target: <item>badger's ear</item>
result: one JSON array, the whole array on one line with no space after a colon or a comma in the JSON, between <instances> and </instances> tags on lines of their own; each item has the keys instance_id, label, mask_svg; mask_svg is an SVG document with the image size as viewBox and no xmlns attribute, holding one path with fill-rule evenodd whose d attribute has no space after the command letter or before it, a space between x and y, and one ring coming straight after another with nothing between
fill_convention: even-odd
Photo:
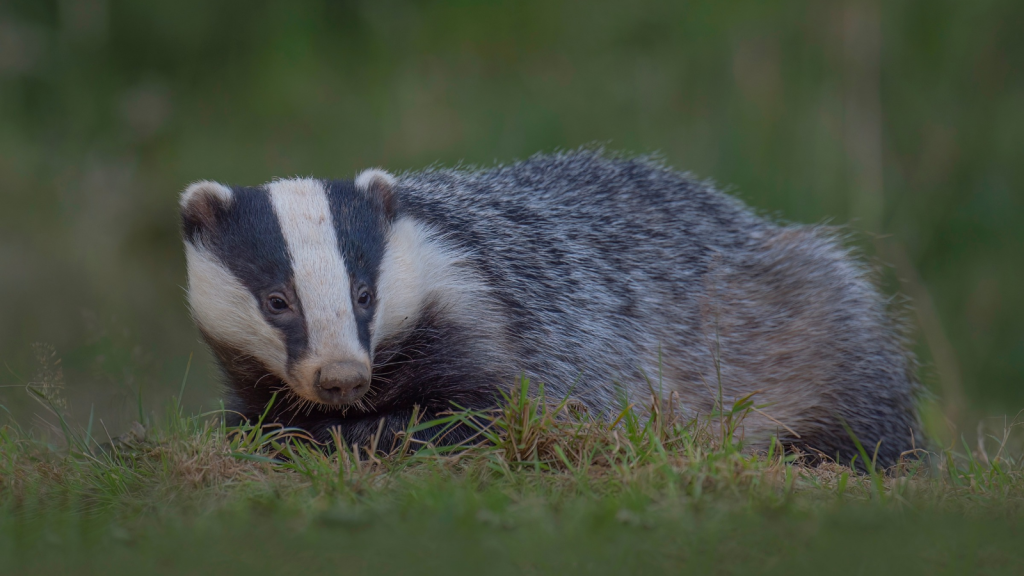
<instances>
[{"instance_id":1,"label":"badger's ear","mask_svg":"<svg viewBox=\"0 0 1024 576\"><path fill-rule=\"evenodd\" d=\"M230 188L219 183L210 181L200 181L191 185L182 193L180 201L183 237L189 242L195 243L204 235L214 230L219 220L226 212L233 200L233 193Z\"/></svg>"},{"instance_id":2,"label":"badger's ear","mask_svg":"<svg viewBox=\"0 0 1024 576\"><path fill-rule=\"evenodd\" d=\"M388 219L393 219L398 209L395 187L396 179L390 174L382 169L372 168L361 171L355 179L355 185L357 189L367 194L381 204Z\"/></svg>"}]
</instances>

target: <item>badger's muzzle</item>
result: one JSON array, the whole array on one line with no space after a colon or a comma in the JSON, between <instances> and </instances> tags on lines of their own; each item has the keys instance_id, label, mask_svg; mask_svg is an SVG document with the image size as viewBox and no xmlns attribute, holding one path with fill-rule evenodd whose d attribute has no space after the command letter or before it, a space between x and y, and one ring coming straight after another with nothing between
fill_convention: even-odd
<instances>
[{"instance_id":1,"label":"badger's muzzle","mask_svg":"<svg viewBox=\"0 0 1024 576\"><path fill-rule=\"evenodd\" d=\"M369 367L363 363L355 361L342 361L326 364L317 372L315 380L315 388L318 398L326 404L337 406L349 405L355 403L367 393L369 389L371 376Z\"/></svg>"}]
</instances>

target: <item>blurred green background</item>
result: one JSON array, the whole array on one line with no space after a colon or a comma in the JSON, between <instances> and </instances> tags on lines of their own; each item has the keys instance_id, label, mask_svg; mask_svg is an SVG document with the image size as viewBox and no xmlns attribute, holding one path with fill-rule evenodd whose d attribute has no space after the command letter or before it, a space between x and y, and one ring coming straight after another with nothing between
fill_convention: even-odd
<instances>
[{"instance_id":1,"label":"blurred green background","mask_svg":"<svg viewBox=\"0 0 1024 576\"><path fill-rule=\"evenodd\" d=\"M196 354L184 399L188 409L217 407L216 371L188 318L183 296L184 264L177 231L177 193L197 178L251 185L291 174L343 178L371 165L397 171L462 161L485 164L599 141L614 150L661 153L670 164L721 184L763 213L791 221L851 224L865 253L884 269L885 289L915 297L912 319L928 388L954 399L962 412L1012 414L1024 406L1024 153L1024 1L611 2L607 1L426 2L228 1L0 1L0 362L0 401L24 422L35 409L23 388L24 382L63 380L72 411L80 419L94 409L113 434L131 420L140 387L145 411L155 409L177 393L190 353Z\"/></svg>"}]
</instances>

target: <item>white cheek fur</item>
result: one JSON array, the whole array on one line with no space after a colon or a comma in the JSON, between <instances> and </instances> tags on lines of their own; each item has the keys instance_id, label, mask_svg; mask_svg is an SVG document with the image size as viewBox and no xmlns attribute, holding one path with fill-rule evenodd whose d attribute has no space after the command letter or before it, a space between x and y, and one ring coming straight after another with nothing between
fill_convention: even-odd
<instances>
[{"instance_id":1,"label":"white cheek fur","mask_svg":"<svg viewBox=\"0 0 1024 576\"><path fill-rule=\"evenodd\" d=\"M255 357L281 378L286 378L287 353L283 335L266 321L253 294L234 277L219 260L205 249L186 242L185 246L189 281L188 292L189 301L194 319L198 326L212 338Z\"/></svg>"},{"instance_id":2,"label":"white cheek fur","mask_svg":"<svg viewBox=\"0 0 1024 576\"><path fill-rule=\"evenodd\" d=\"M443 237L425 225L410 218L401 218L393 224L386 251L381 264L377 287L378 301L377 310L371 329L371 348L375 348L381 340L414 327L423 306L431 299L442 306L457 306L464 317L480 318L483 323L493 313L487 299L488 288L465 270L467 253L445 243Z\"/></svg>"}]
</instances>

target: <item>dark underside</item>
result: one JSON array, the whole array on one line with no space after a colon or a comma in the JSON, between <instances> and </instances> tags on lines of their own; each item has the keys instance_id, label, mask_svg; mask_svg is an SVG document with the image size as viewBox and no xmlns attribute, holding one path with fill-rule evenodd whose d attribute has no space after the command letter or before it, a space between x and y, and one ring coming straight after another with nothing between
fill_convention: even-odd
<instances>
[{"instance_id":1,"label":"dark underside","mask_svg":"<svg viewBox=\"0 0 1024 576\"><path fill-rule=\"evenodd\" d=\"M298 402L281 380L265 376L268 372L259 363L233 350L210 344L221 361L228 380L229 394L227 423L234 426L245 421L256 422L266 410L264 422L303 429L318 442L332 444L331 430L337 428L347 444L369 445L380 430L376 440L379 450L388 451L396 440L396 433L407 429L415 412L417 422L428 422L460 409L484 410L497 406L499 386L509 386L504 375L490 372L478 358L486 353L471 327L450 322L436 306L428 306L414 328L401 340L381 343L377 348L371 389L361 404L343 409ZM447 429L440 425L416 432L413 438L423 441L431 440L440 445L450 445L464 441L476 432L470 427L458 426Z\"/></svg>"},{"instance_id":2,"label":"dark underside","mask_svg":"<svg viewBox=\"0 0 1024 576\"><path fill-rule=\"evenodd\" d=\"M382 343L377 352L371 390L361 406L334 409L297 402L281 380L267 376L267 369L244 354L211 344L223 365L229 386L227 424L232 425L258 421L265 411L264 423L302 429L325 446L333 446L332 429L338 429L346 444L365 446L375 444L383 452L388 452L401 441L395 434L408 429L415 413L417 422L429 422L461 409L486 410L499 406L499 389L506 389L513 383L508 375L488 370L488 351L480 344L486 341L469 326L455 323L437 307L428 306L415 327L401 340ZM830 459L849 464L856 457L856 467L863 469L863 457L854 440L834 415L828 425L807 433L800 439L779 437L787 447L797 448L806 455L809 463ZM876 440L854 420L851 431L860 439L868 459L875 457L878 465L887 467L897 463L903 451L911 449L910 437L898 445L890 442L876 447ZM413 439L442 446L461 443L477 433L472 427L439 425L414 432ZM886 437L898 439L908 435L891 431ZM908 422L914 421L911 410L902 417Z\"/></svg>"}]
</instances>

